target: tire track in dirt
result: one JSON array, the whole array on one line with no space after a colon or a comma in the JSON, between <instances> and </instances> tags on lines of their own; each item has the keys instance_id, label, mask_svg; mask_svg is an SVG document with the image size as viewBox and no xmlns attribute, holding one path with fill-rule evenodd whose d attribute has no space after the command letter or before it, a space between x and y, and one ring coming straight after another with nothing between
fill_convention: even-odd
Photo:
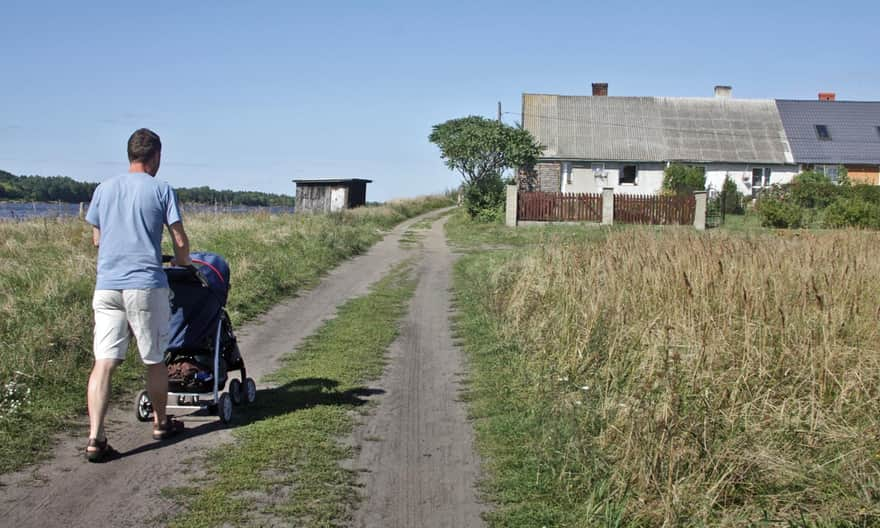
<instances>
[{"instance_id":1,"label":"tire track in dirt","mask_svg":"<svg viewBox=\"0 0 880 528\"><path fill-rule=\"evenodd\" d=\"M179 438L163 443L152 442L150 425L137 422L131 405L112 404L107 423L109 441L124 457L104 464L88 464L84 458L85 432L61 437L51 459L42 464L0 477L0 517L4 526L29 527L63 526L70 528L102 526L141 526L177 509L176 502L159 494L165 487L186 485L196 470L183 463L196 455L231 440L230 429L222 427L215 417L186 416L187 431ZM412 253L400 247L398 241L407 228L422 219L439 214L435 211L401 223L365 254L346 261L330 272L312 289L277 305L257 320L236 330L249 375L258 380L276 368L280 358L294 350L299 343L335 314L336 308L351 298L365 294L370 286ZM266 384L258 383L258 389L267 388Z\"/></svg>"},{"instance_id":2,"label":"tire track in dirt","mask_svg":"<svg viewBox=\"0 0 880 528\"><path fill-rule=\"evenodd\" d=\"M453 344L449 318L451 310L450 295L452 266L455 258L447 246L443 230L444 219L434 223L423 239L422 256L417 268L419 282L399 336L389 351L389 364L381 380L371 385L384 392L375 410L355 432L352 440L358 454L350 467L362 472L363 502L354 514L353 527L364 527L477 527L485 525L480 516L487 508L478 502L475 488L480 472L478 456L474 450L473 433L464 404L459 398L461 373L464 367L461 351Z\"/></svg>"}]
</instances>

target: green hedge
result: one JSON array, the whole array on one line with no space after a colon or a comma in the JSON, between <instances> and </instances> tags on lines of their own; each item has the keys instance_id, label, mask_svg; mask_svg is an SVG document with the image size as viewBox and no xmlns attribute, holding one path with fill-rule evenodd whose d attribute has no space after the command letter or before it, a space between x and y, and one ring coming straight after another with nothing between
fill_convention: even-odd
<instances>
[{"instance_id":1,"label":"green hedge","mask_svg":"<svg viewBox=\"0 0 880 528\"><path fill-rule=\"evenodd\" d=\"M851 185L845 177L840 184L833 183L820 173L806 172L797 176L790 184L776 185L762 192L757 201L756 208L764 227L789 228L812 227L833 228L857 227L862 228L880 229L880 187L871 185Z\"/></svg>"}]
</instances>

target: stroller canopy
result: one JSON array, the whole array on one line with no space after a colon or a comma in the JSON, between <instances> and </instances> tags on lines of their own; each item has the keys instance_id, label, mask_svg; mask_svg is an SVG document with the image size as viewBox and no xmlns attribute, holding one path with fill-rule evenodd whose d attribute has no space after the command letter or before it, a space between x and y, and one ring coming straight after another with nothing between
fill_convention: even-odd
<instances>
[{"instance_id":1,"label":"stroller canopy","mask_svg":"<svg viewBox=\"0 0 880 528\"><path fill-rule=\"evenodd\" d=\"M198 267L211 289L221 300L222 305L225 306L228 298L230 273L229 267L225 260L217 254L205 252L197 252L191 254L191 259L196 267Z\"/></svg>"},{"instance_id":2,"label":"stroller canopy","mask_svg":"<svg viewBox=\"0 0 880 528\"><path fill-rule=\"evenodd\" d=\"M227 302L229 289L229 267L223 258L213 253L198 252L191 254L191 259L204 277L208 287L202 285L189 270L179 267L169 267L165 268L170 288L173 293L170 327L171 338L168 347L168 352L203 349L210 346L215 337L223 308Z\"/></svg>"}]
</instances>

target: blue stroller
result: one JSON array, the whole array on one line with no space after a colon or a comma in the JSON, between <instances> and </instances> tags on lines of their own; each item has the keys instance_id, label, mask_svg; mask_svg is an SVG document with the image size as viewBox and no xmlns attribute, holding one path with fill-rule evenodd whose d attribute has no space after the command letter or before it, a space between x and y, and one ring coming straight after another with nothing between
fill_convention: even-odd
<instances>
[{"instance_id":1,"label":"blue stroller","mask_svg":"<svg viewBox=\"0 0 880 528\"><path fill-rule=\"evenodd\" d=\"M165 356L169 374L168 410L176 409L189 411L204 410L217 415L224 424L232 419L233 405L253 402L256 397L256 386L254 380L248 377L225 306L228 298L230 273L228 265L220 255L204 252L190 254L195 269L170 266L164 267L172 294L171 337ZM152 405L146 390L138 394L135 401L136 415L139 421L152 420ZM240 378L229 379L229 373L240 371ZM163 260L167 262L172 258L165 256ZM228 390L223 392L228 380Z\"/></svg>"}]
</instances>

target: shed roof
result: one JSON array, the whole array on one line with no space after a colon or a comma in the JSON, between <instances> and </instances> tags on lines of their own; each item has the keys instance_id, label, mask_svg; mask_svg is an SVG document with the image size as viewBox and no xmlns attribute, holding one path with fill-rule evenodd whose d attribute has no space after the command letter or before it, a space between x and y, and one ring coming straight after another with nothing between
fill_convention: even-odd
<instances>
[{"instance_id":1,"label":"shed roof","mask_svg":"<svg viewBox=\"0 0 880 528\"><path fill-rule=\"evenodd\" d=\"M792 163L784 132L775 103L771 100L741 100L721 97L705 98L574 96L523 94L523 124L545 148L545 158L623 161L686 161L703 162Z\"/></svg>"},{"instance_id":2,"label":"shed roof","mask_svg":"<svg viewBox=\"0 0 880 528\"><path fill-rule=\"evenodd\" d=\"M853 101L776 100L776 102L796 163L819 163L880 164L880 102ZM825 125L830 139L824 140L819 138L815 125Z\"/></svg>"},{"instance_id":3,"label":"shed roof","mask_svg":"<svg viewBox=\"0 0 880 528\"><path fill-rule=\"evenodd\" d=\"M352 179L299 179L293 180L296 184L313 185L327 184L330 185L336 184L357 183L372 183L372 180L354 178Z\"/></svg>"}]
</instances>

